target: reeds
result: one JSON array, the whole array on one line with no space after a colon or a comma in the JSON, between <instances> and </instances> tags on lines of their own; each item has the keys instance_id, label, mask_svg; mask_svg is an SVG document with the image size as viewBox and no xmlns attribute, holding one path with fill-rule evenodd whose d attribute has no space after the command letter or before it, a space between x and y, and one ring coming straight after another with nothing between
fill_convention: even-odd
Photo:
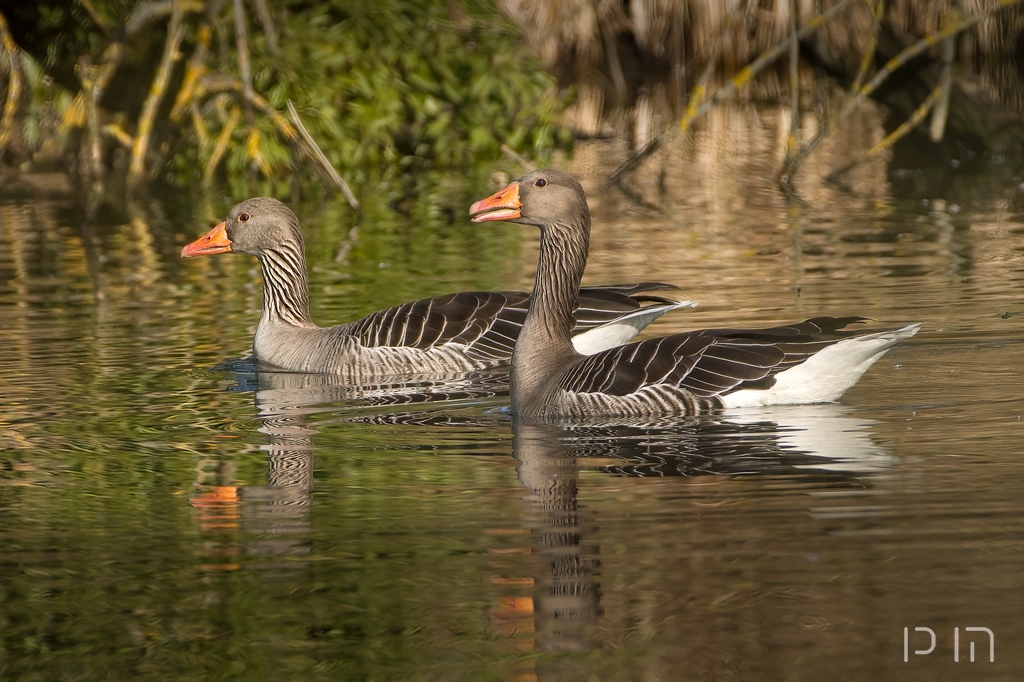
<instances>
[{"instance_id":1,"label":"reeds","mask_svg":"<svg viewBox=\"0 0 1024 682\"><path fill-rule=\"evenodd\" d=\"M941 140L950 122L954 62L989 77L989 96L1019 107L1024 91L1020 78L1010 80L1006 69L1024 22L1020 11L1004 12L1021 0L773 0L632 0L629 4L607 0L570 0L554 3L537 0L500 0L499 5L518 24L546 65L560 75L562 83L577 85L581 97L574 122L584 135L610 127L634 131L634 153L610 175L617 184L672 136L684 132L712 107L732 97L789 103L791 128L785 147L785 159L778 173L779 188L796 200L791 176L822 139L822 134L799 144L801 74L796 55L816 51L833 69L849 73L849 97L836 120L819 122L818 130L827 133L838 129L861 99L875 94L916 57L942 65L935 84L902 112L906 121L861 158L829 174L832 179L886 149L932 114L931 139ZM660 86L668 87L669 116L676 120L656 135L647 134L651 122L637 120L648 114L650 93ZM881 24L897 41L890 40L884 63L878 63ZM624 64L632 64L632 78L623 78ZM782 57L788 55L789 73L782 70Z\"/></svg>"}]
</instances>

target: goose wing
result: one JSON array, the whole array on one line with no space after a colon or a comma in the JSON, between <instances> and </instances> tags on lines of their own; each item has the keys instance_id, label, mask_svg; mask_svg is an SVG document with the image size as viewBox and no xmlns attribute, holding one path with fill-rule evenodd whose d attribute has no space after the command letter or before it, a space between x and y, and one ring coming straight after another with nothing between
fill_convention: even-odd
<instances>
[{"instance_id":1,"label":"goose wing","mask_svg":"<svg viewBox=\"0 0 1024 682\"><path fill-rule=\"evenodd\" d=\"M576 306L573 314L577 324L572 333L579 333L614 321L625 315L629 315L645 307L662 306L675 306L681 302L676 299L649 293L661 290L680 290L677 286L659 282L643 282L633 284L594 286L582 287L578 295Z\"/></svg>"},{"instance_id":2,"label":"goose wing","mask_svg":"<svg viewBox=\"0 0 1024 682\"><path fill-rule=\"evenodd\" d=\"M520 292L462 292L448 295L409 302L371 314L350 324L346 332L358 337L365 347L405 347L426 349L450 343L472 344L487 332L507 307L514 307L527 299L528 295Z\"/></svg>"},{"instance_id":3,"label":"goose wing","mask_svg":"<svg viewBox=\"0 0 1024 682\"><path fill-rule=\"evenodd\" d=\"M693 306L691 302L657 295L650 292L662 290L679 290L675 285L658 282L644 282L632 284L581 287L574 311L575 326L572 332L576 344L585 332L597 333L577 349L586 354L627 342L641 330L666 312L675 308ZM517 291L514 297L508 292L509 300L488 329L467 350L467 355L487 361L499 361L511 358L515 343L523 326L530 303L531 296Z\"/></svg>"},{"instance_id":4,"label":"goose wing","mask_svg":"<svg viewBox=\"0 0 1024 682\"><path fill-rule=\"evenodd\" d=\"M453 294L410 302L371 314L346 326L346 332L356 336L365 347L402 346L425 350L451 343L465 346L467 355L486 361L502 361L510 358L530 305L530 295L523 292L462 292ZM587 287L582 288L577 302L575 334L590 330L648 309L652 311L651 322L662 312L686 304L650 292L678 287L653 281L634 284Z\"/></svg>"},{"instance_id":5,"label":"goose wing","mask_svg":"<svg viewBox=\"0 0 1024 682\"><path fill-rule=\"evenodd\" d=\"M743 388L769 388L774 382L774 375L805 360L827 346L860 333L856 330L845 330L845 326L867 319L858 317L835 318L821 317L795 324L756 330L726 329L701 330L641 341L584 357L560 378L559 387L570 392L627 396L646 386L665 385L684 388L699 398L711 398Z\"/></svg>"}]
</instances>

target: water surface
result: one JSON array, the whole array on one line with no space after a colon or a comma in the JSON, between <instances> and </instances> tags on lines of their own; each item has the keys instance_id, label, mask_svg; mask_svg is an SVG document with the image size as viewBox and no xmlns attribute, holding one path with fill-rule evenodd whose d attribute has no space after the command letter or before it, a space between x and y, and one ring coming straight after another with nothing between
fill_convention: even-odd
<instances>
[{"instance_id":1,"label":"water surface","mask_svg":"<svg viewBox=\"0 0 1024 682\"><path fill-rule=\"evenodd\" d=\"M81 225L67 201L19 201L0 209L0 679L467 679L552 680L801 679L1019 679L1022 669L1024 442L1024 222L1014 208L1018 188L997 168L985 184L961 178L929 193L895 194L882 169L866 169L854 193L805 184L806 208L787 207L771 184L772 149L751 148L741 163L710 124L692 146L671 150L664 192L642 175L632 179L652 205L642 206L600 184L608 149L582 144L571 163L591 192L595 223L589 283L660 279L680 284L702 306L662 319L651 332L666 333L701 326L770 324L822 314L861 314L892 324L923 322L922 333L893 350L837 405L738 412L660 424L535 427L511 423L502 390L488 377L421 389L447 401L409 403L394 388L358 393L327 378L257 372L243 362L262 300L256 262L238 255L179 261L179 246L207 230L208 221ZM536 256L535 234L524 226L468 224L461 211L495 187L482 185L406 213L372 212L350 244L351 216L337 204L295 206L307 227L314 318L323 323L345 320L405 300L459 289L529 288ZM995 662L989 662L986 636L965 627L987 627L995 633ZM959 628L960 662L954 662L954 629Z\"/></svg>"}]
</instances>

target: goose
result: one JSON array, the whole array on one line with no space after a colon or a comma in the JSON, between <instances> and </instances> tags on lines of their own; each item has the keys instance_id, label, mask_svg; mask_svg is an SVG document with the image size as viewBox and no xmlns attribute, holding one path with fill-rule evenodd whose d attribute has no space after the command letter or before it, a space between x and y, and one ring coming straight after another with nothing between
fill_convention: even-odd
<instances>
[{"instance_id":1,"label":"goose","mask_svg":"<svg viewBox=\"0 0 1024 682\"><path fill-rule=\"evenodd\" d=\"M573 302L587 262L591 218L584 190L574 178L560 171L547 169L530 172L491 196L471 204L470 214L472 222L502 221L537 226L540 230L540 254L533 297L511 360L510 393L512 415L532 419L584 419L598 417L648 418L654 416L692 415L725 408L837 401L893 344L918 332L919 323L900 328L867 330L848 327L867 321L862 317L817 317L793 324L763 329L706 329L653 338L583 356L573 348L570 338Z\"/></svg>"},{"instance_id":2,"label":"goose","mask_svg":"<svg viewBox=\"0 0 1024 682\"><path fill-rule=\"evenodd\" d=\"M339 375L356 385L394 377L447 375L508 364L531 297L524 292L464 292L414 301L383 310L349 323L323 328L311 321L302 229L295 213L275 198L259 197L245 200L232 208L225 220L181 250L182 258L230 252L256 256L261 267L264 285L263 310L254 336L252 357L259 365L285 371ZM664 313L696 304L651 293L677 287L655 282L583 288L573 308L574 347L583 355L625 343Z\"/></svg>"}]
</instances>

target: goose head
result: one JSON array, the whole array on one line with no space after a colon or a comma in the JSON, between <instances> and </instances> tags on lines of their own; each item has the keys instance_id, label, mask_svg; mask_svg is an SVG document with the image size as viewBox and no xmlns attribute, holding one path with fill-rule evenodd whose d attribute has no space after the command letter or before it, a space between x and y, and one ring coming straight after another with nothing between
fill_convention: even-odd
<instances>
[{"instance_id":1,"label":"goose head","mask_svg":"<svg viewBox=\"0 0 1024 682\"><path fill-rule=\"evenodd\" d=\"M184 247L181 252L181 257L191 257L228 252L248 254L257 256L276 249L290 240L302 245L302 234L297 217L286 205L276 199L268 197L258 197L249 199L234 206L224 220L203 236Z\"/></svg>"},{"instance_id":2,"label":"goose head","mask_svg":"<svg viewBox=\"0 0 1024 682\"><path fill-rule=\"evenodd\" d=\"M589 225L590 214L583 188L573 177L563 172L551 169L531 171L489 197L476 202L470 208L471 221L478 223L488 221L504 221L532 225L543 228L562 226L586 229Z\"/></svg>"}]
</instances>

